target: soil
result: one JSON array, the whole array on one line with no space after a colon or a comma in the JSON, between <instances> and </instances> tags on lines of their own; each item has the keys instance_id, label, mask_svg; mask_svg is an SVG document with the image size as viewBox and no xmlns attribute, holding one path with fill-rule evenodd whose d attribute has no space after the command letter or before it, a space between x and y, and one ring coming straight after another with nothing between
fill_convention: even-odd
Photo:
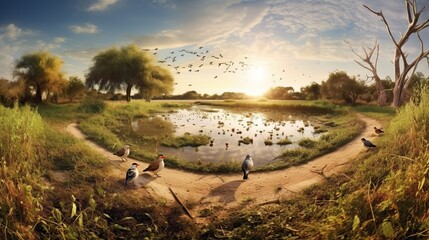
<instances>
[{"instance_id":1,"label":"soil","mask_svg":"<svg viewBox=\"0 0 429 240\"><path fill-rule=\"evenodd\" d=\"M174 191L183 204L189 208L190 212L197 222L204 222L205 217L201 216L201 210L216 211L217 217L227 213L233 208L254 206L256 204L261 204L273 202L290 197L314 184L320 183L328 176L341 173L346 168L351 166L347 163L361 152L366 151L360 139L363 137L372 140L375 136L373 126L380 126L379 122L359 113L358 117L366 123L362 132L352 141L333 152L317 158L305 164L277 171L250 173L248 180L243 180L243 175L238 173L230 174L199 174L180 170L165 168L159 173L160 177L156 177L150 173L141 173L136 182L137 186L125 186L117 191L132 190L143 195L148 193L158 198L162 198L169 202L176 201L170 190ZM149 164L130 158L125 162L121 160L111 152L86 139L85 135L79 130L76 123L67 125L67 131L77 138L82 140L88 145L111 161L117 168L107 179L119 183L123 182L127 170L133 162L139 163L140 172ZM254 163L261 156L252 156ZM320 173L323 168L323 174Z\"/></svg>"}]
</instances>

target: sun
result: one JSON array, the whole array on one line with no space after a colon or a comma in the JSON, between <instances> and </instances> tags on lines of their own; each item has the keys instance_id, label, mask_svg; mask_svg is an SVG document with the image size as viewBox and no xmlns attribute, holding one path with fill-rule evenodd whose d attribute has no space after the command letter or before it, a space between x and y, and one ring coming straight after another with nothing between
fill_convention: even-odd
<instances>
[{"instance_id":1,"label":"sun","mask_svg":"<svg viewBox=\"0 0 429 240\"><path fill-rule=\"evenodd\" d=\"M246 85L243 89L246 94L253 96L260 96L264 94L267 90L267 80L268 74L265 68L260 66L256 67L253 67L248 71Z\"/></svg>"}]
</instances>

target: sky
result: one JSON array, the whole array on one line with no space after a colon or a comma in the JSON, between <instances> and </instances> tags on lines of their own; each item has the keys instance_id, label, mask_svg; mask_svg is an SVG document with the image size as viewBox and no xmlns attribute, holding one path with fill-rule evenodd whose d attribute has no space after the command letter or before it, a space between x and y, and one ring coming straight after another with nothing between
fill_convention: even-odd
<instances>
[{"instance_id":1,"label":"sky","mask_svg":"<svg viewBox=\"0 0 429 240\"><path fill-rule=\"evenodd\" d=\"M64 63L63 70L67 76L76 76L83 80L93 63L92 58L102 51L111 48L134 44L156 58L157 63L170 69L175 81L173 95L193 90L199 93L218 94L225 92L243 92L250 95L259 95L276 86L291 86L297 91L313 82L326 81L330 73L344 70L348 75L363 79L372 74L355 62L358 58L351 50L351 45L357 53L363 54L362 47L372 47L376 39L381 45L378 65L379 77L393 76L393 44L381 19L363 7L363 3L375 11L382 11L390 25L396 39L406 30L407 24L404 0L203 0L14 0L2 2L0 10L0 78L13 79L12 73L16 61L25 54L40 51L47 51L61 58ZM411 38L405 49L410 59L420 51L420 43ZM418 8L426 6L420 19L429 19L429 1L417 0ZM428 64L422 61L418 70L427 76L429 72ZM429 28L422 33L426 49L429 47Z\"/></svg>"}]
</instances>

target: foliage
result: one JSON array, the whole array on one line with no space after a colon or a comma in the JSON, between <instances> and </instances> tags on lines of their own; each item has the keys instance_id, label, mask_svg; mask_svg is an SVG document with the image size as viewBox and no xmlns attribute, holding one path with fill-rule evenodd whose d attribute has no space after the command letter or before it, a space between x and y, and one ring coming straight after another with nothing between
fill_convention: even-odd
<instances>
[{"instance_id":1,"label":"foliage","mask_svg":"<svg viewBox=\"0 0 429 240\"><path fill-rule=\"evenodd\" d=\"M321 98L321 88L320 84L316 83L317 82L313 82L309 85L301 88L301 92L305 97L305 99L310 100L316 100Z\"/></svg>"},{"instance_id":2,"label":"foliage","mask_svg":"<svg viewBox=\"0 0 429 240\"><path fill-rule=\"evenodd\" d=\"M429 134L428 124L429 110L429 89L423 89L419 94L420 102L411 101L399 110L386 129L384 136L376 139L378 150L374 152L364 152L358 158L352 161L347 171L327 177L324 184L311 187L292 199L280 201L279 205L270 205L257 207L231 214L230 218L215 222L204 231L202 236L206 238L222 237L247 238L275 239L279 236L287 236L293 239L425 239L429 237L428 227L429 185L428 181L429 166L428 162L429 156L428 146ZM373 109L383 113L385 107L372 107L364 109L366 113ZM376 112L375 116L385 117ZM393 114L390 110L384 114Z\"/></svg>"},{"instance_id":3,"label":"foliage","mask_svg":"<svg viewBox=\"0 0 429 240\"><path fill-rule=\"evenodd\" d=\"M358 99L358 97L364 93L365 89L364 83L348 76L345 71L334 72L329 75L327 81L322 81L321 88L321 92L323 96L329 99L345 101L346 103L354 105Z\"/></svg>"},{"instance_id":4,"label":"foliage","mask_svg":"<svg viewBox=\"0 0 429 240\"><path fill-rule=\"evenodd\" d=\"M106 108L106 103L102 100L95 98L91 97L87 97L82 101L78 107L78 110L82 112L89 113L103 113Z\"/></svg>"},{"instance_id":5,"label":"foliage","mask_svg":"<svg viewBox=\"0 0 429 240\"><path fill-rule=\"evenodd\" d=\"M93 58L94 63L86 77L86 83L89 88L96 86L102 90L106 90L113 94L115 91L125 89L127 102L131 100L131 91L133 87L137 88L140 92L145 94L149 101L153 96L157 96L161 94L169 94L173 89L173 78L169 71L163 67L154 65L154 60L152 56L145 52L140 51L136 45L129 45L118 49L114 47L100 53Z\"/></svg>"},{"instance_id":6,"label":"foliage","mask_svg":"<svg viewBox=\"0 0 429 240\"><path fill-rule=\"evenodd\" d=\"M8 109L0 106L0 152L1 166L0 177L1 181L0 188L1 193L0 200L1 204L0 211L0 226L2 237L9 239L33 239L33 232L31 227L37 221L37 217L43 208L43 189L47 187L41 180L41 166L45 154L43 146L44 142L44 125L40 116L28 107Z\"/></svg>"},{"instance_id":7,"label":"foliage","mask_svg":"<svg viewBox=\"0 0 429 240\"><path fill-rule=\"evenodd\" d=\"M70 102L74 101L72 100L74 99L83 96L86 91L86 88L83 82L77 77L70 77L66 88L66 93L69 98Z\"/></svg>"},{"instance_id":8,"label":"foliage","mask_svg":"<svg viewBox=\"0 0 429 240\"><path fill-rule=\"evenodd\" d=\"M30 53L22 56L15 65L14 76L17 76L20 80L24 81L28 89L32 88L35 89L36 93L35 97L37 102L42 102L42 97L45 92L49 98L51 93L55 95L61 93L64 88L66 81L63 76L61 69L63 62L57 57L47 52L37 52L35 53Z\"/></svg>"}]
</instances>

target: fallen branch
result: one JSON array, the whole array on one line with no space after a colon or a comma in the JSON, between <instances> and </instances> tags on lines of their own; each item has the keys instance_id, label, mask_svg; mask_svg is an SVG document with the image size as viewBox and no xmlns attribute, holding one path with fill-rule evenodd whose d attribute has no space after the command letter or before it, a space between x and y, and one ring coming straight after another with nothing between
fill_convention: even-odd
<instances>
[{"instance_id":1,"label":"fallen branch","mask_svg":"<svg viewBox=\"0 0 429 240\"><path fill-rule=\"evenodd\" d=\"M194 219L194 218L191 214L189 210L187 208L181 201L172 189L173 188L169 187L170 192L172 193L175 199L182 207L185 211L188 216L192 219Z\"/></svg>"},{"instance_id":2,"label":"fallen branch","mask_svg":"<svg viewBox=\"0 0 429 240\"><path fill-rule=\"evenodd\" d=\"M326 166L324 166L319 170L314 170L310 169L311 172L323 175L324 177L324 170L327 166L327 164L324 165Z\"/></svg>"}]
</instances>

